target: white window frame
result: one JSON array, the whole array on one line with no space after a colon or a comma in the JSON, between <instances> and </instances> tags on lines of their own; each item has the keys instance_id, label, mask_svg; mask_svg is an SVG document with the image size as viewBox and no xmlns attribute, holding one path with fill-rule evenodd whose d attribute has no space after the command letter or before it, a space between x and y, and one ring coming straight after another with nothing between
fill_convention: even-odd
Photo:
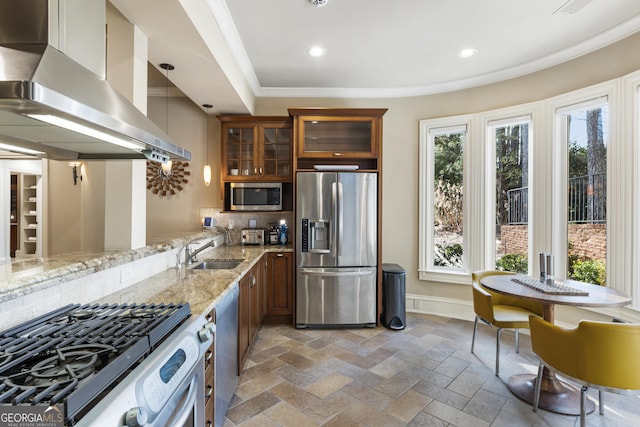
<instances>
[{"instance_id":1,"label":"white window frame","mask_svg":"<svg viewBox=\"0 0 640 427\"><path fill-rule=\"evenodd\" d=\"M614 214L612 202L610 199L612 174L610 152L615 140L612 127L613 117L612 110L612 96L605 87L600 87L600 90L590 91L579 91L570 95L557 98L554 103L553 114L554 139L553 156L554 160L553 189L553 229L551 245L555 263L554 270L555 277L559 279L565 279L567 270L568 236L567 189L568 173L568 165L567 116L575 112L607 106L609 113L608 129L609 139L607 147L607 224L606 228L607 242L607 283L609 287L611 238L615 238L610 233L611 214Z\"/></svg>"},{"instance_id":2,"label":"white window frame","mask_svg":"<svg viewBox=\"0 0 640 427\"><path fill-rule=\"evenodd\" d=\"M500 120L530 114L532 118L529 159L529 272L535 272L539 268L536 254L541 251L557 254L566 253L566 175L567 148L561 137L562 121L557 113L566 111L566 107L590 100L606 97L609 111L609 137L607 149L607 286L622 291L633 298L632 305L624 307L592 309L604 314L640 322L640 147L640 70L623 77L544 100L476 114L441 118L420 121L419 224L419 279L444 283L470 284L470 271L493 267L488 251L495 253L494 245L487 243L490 239L485 230L488 224L493 224L495 206L485 196L494 192L486 173L487 165L495 164L495 155L487 150L488 124ZM427 178L432 172L427 151L429 128L463 125L467 126L464 151L464 247L466 272L437 271L429 267L426 254L434 250L428 236L426 219L433 208L432 187L427 187ZM566 257L556 256L556 276L566 274Z\"/></svg>"},{"instance_id":3,"label":"white window frame","mask_svg":"<svg viewBox=\"0 0 640 427\"><path fill-rule=\"evenodd\" d=\"M486 131L486 163L487 167L485 175L486 181L486 192L485 235L486 243L485 248L484 265L489 269L495 268L496 258L496 240L495 225L496 193L495 189L496 179L496 171L495 167L496 155L495 132L497 128L524 124L528 124L528 175L527 179L528 183L528 222L527 227L528 231L527 254L529 271L532 271L532 258L531 254L533 206L532 199L534 185L533 178L533 164L534 130L533 113L528 114L499 118L486 117L484 127Z\"/></svg>"},{"instance_id":4,"label":"white window frame","mask_svg":"<svg viewBox=\"0 0 640 427\"><path fill-rule=\"evenodd\" d=\"M420 120L420 139L419 198L419 260L418 264L419 278L425 280L464 283L468 283L468 265L469 261L467 248L468 240L468 222L467 215L469 174L467 167L472 138L471 125L471 116L456 116L443 119ZM434 266L434 235L433 231L434 181L433 169L434 159L434 140L436 136L464 131L463 162L463 265L461 269L455 269Z\"/></svg>"},{"instance_id":5,"label":"white window frame","mask_svg":"<svg viewBox=\"0 0 640 427\"><path fill-rule=\"evenodd\" d=\"M633 156L627 156L633 158L631 178L634 184L633 193L633 201L627 205L627 210L632 213L631 221L633 225L632 241L625 255L628 256L621 261L631 266L630 277L625 288L618 288L629 295L633 295L632 307L640 311L640 149L636 148L640 145L640 72L636 72L626 78L623 83L623 102L622 111L629 112L631 117L625 117L626 121L620 134L623 141L627 141L628 150L633 150Z\"/></svg>"}]
</instances>

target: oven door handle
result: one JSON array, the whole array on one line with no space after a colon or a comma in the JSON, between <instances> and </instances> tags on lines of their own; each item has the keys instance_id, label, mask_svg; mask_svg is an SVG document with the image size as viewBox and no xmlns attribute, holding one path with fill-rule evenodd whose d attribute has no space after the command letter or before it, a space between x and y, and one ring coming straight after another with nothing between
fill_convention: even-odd
<instances>
[{"instance_id":1,"label":"oven door handle","mask_svg":"<svg viewBox=\"0 0 640 427\"><path fill-rule=\"evenodd\" d=\"M197 385L198 387L197 375L192 378L189 386L188 393L184 403L175 416L173 421L166 425L184 426L188 417L191 413L191 409L196 407L195 403L197 396Z\"/></svg>"}]
</instances>

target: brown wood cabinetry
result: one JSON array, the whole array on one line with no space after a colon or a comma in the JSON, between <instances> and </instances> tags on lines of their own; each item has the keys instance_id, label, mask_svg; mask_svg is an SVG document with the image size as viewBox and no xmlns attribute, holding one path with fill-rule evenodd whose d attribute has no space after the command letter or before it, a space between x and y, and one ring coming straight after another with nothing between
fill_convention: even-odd
<instances>
[{"instance_id":1,"label":"brown wood cabinetry","mask_svg":"<svg viewBox=\"0 0 640 427\"><path fill-rule=\"evenodd\" d=\"M379 176L378 192L377 259L378 270L377 275L377 314L382 311L382 246L381 242L382 216L382 160L383 116L388 109L382 108L361 109L357 108L291 108L287 110L293 119L293 137L295 150L294 165L295 172L313 171L321 164L326 170L354 167L360 171L377 172Z\"/></svg>"},{"instance_id":2,"label":"brown wood cabinetry","mask_svg":"<svg viewBox=\"0 0 640 427\"><path fill-rule=\"evenodd\" d=\"M268 252L239 280L238 319L238 376L242 373L253 342L263 322L292 324L293 318L293 252Z\"/></svg>"},{"instance_id":3,"label":"brown wood cabinetry","mask_svg":"<svg viewBox=\"0 0 640 427\"><path fill-rule=\"evenodd\" d=\"M266 309L264 323L277 323L292 324L293 320L294 305L293 298L294 289L293 278L293 252L270 252L264 255L266 262L266 276L264 280L266 287Z\"/></svg>"},{"instance_id":4,"label":"brown wood cabinetry","mask_svg":"<svg viewBox=\"0 0 640 427\"><path fill-rule=\"evenodd\" d=\"M294 142L296 149L297 170L313 169L316 164L331 165L355 165L364 170L379 170L379 159L381 155L382 127L382 117L387 109L333 109L311 108L288 109L290 114L293 118Z\"/></svg>"},{"instance_id":5,"label":"brown wood cabinetry","mask_svg":"<svg viewBox=\"0 0 640 427\"><path fill-rule=\"evenodd\" d=\"M259 260L247 274L240 279L239 283L238 316L238 375L241 374L250 351L252 343L262 323L263 318L262 314L263 288L261 269L262 271L262 265Z\"/></svg>"},{"instance_id":6,"label":"brown wood cabinetry","mask_svg":"<svg viewBox=\"0 0 640 427\"><path fill-rule=\"evenodd\" d=\"M224 182L244 181L260 181L291 182L293 177L292 156L291 117L272 116L217 116L221 122L222 134L221 138L222 150L221 175Z\"/></svg>"},{"instance_id":7,"label":"brown wood cabinetry","mask_svg":"<svg viewBox=\"0 0 640 427\"><path fill-rule=\"evenodd\" d=\"M215 360L215 338L211 345L207 350L205 354L205 402L205 427L214 426L215 398L215 372L214 368ZM207 321L211 322L215 322L215 309L206 316Z\"/></svg>"}]
</instances>

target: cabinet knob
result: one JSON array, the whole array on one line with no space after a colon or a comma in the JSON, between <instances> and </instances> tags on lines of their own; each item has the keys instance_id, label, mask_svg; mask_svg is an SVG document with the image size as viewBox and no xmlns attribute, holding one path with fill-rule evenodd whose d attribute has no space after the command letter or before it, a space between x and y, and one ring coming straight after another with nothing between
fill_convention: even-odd
<instances>
[{"instance_id":1,"label":"cabinet knob","mask_svg":"<svg viewBox=\"0 0 640 427\"><path fill-rule=\"evenodd\" d=\"M280 253L276 254L276 257L284 257L284 254Z\"/></svg>"},{"instance_id":2,"label":"cabinet knob","mask_svg":"<svg viewBox=\"0 0 640 427\"><path fill-rule=\"evenodd\" d=\"M334 157L339 157L343 155L342 153L336 153L338 152L334 153L333 154Z\"/></svg>"}]
</instances>

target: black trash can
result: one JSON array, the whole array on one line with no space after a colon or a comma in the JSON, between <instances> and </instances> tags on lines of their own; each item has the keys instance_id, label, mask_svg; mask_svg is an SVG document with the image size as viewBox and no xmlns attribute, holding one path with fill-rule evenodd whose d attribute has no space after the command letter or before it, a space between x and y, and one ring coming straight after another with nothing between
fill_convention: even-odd
<instances>
[{"instance_id":1,"label":"black trash can","mask_svg":"<svg viewBox=\"0 0 640 427\"><path fill-rule=\"evenodd\" d=\"M383 275L382 294L382 304L381 323L386 327L390 329L399 330L404 329L406 325L406 309L405 305L406 295L406 272L402 267L396 264L384 263L382 266Z\"/></svg>"}]
</instances>

